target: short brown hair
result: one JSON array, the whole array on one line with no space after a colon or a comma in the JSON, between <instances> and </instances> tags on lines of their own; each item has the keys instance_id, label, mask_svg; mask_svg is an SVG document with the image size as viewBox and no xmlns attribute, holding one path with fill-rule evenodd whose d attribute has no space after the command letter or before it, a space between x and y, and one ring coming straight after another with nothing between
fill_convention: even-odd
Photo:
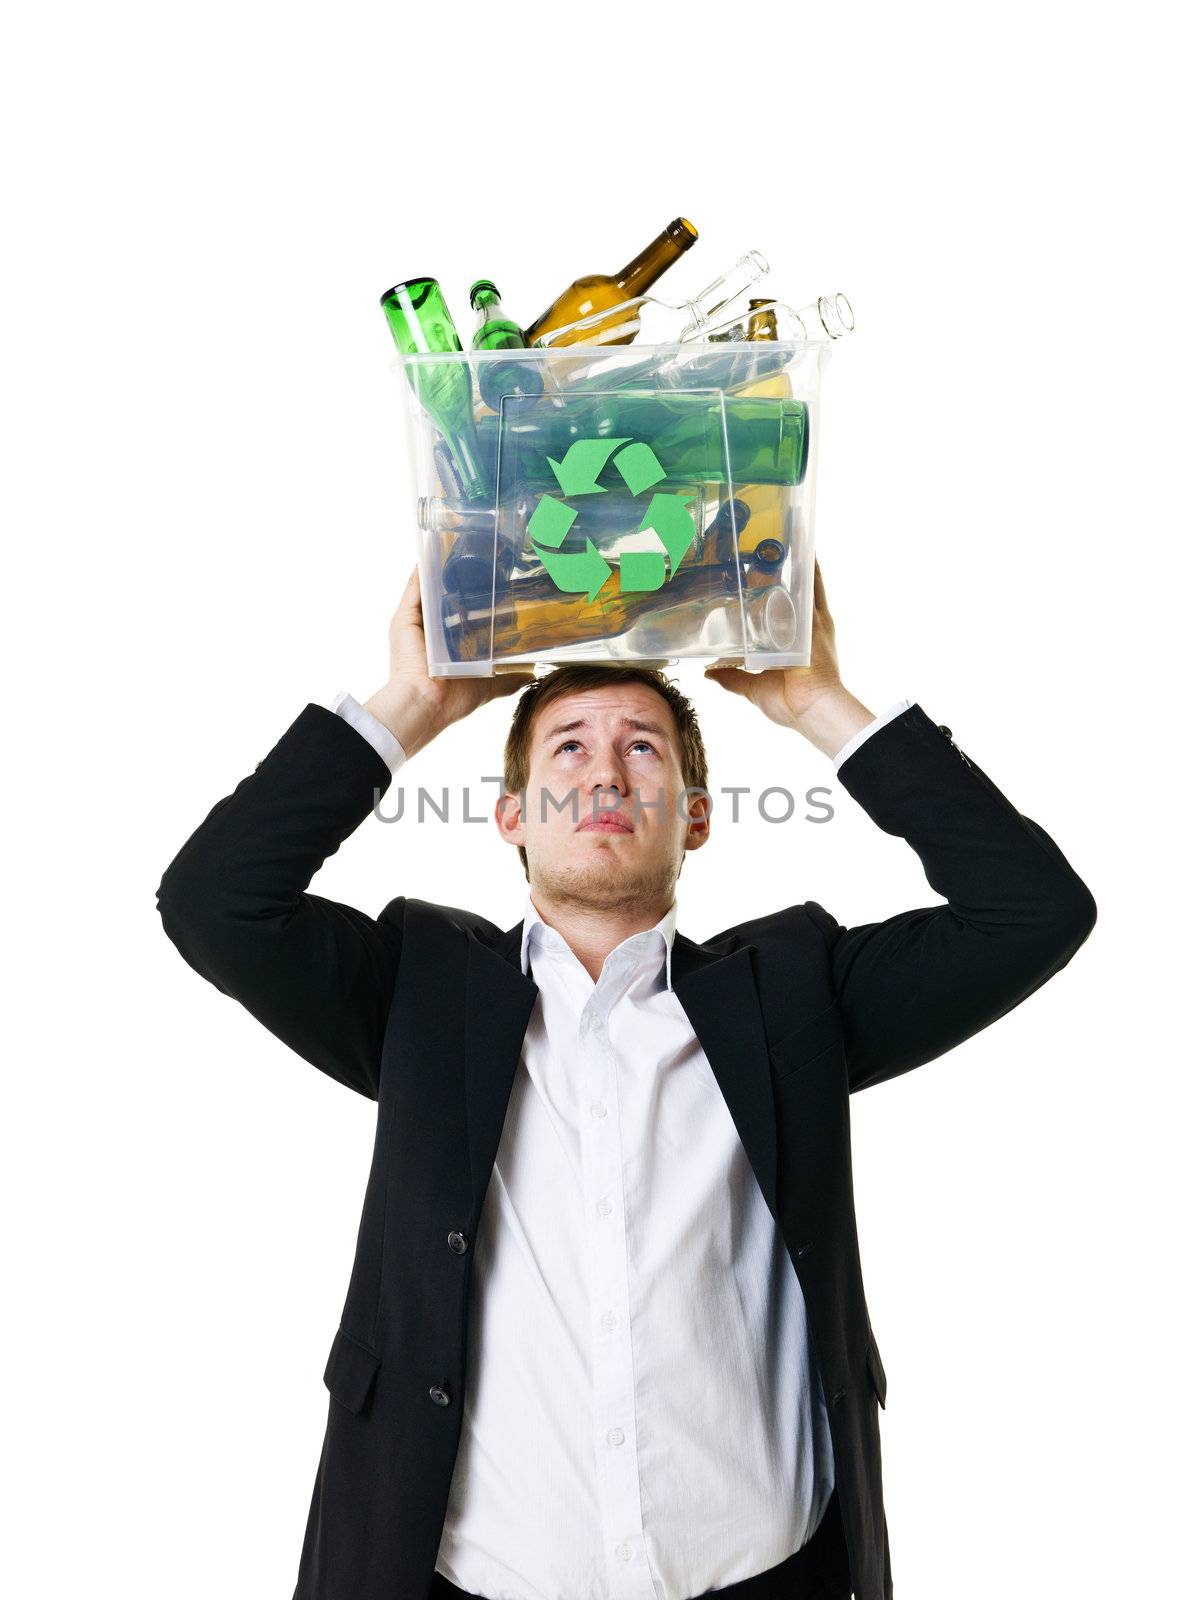
<instances>
[{"instance_id":1,"label":"short brown hair","mask_svg":"<svg viewBox=\"0 0 1200 1600\"><path fill-rule=\"evenodd\" d=\"M669 705L681 745L681 768L686 787L708 791L708 760L693 704L660 669L632 664L577 663L560 666L531 683L518 696L504 751L504 783L506 792L520 795L529 782L532 730L535 717L544 706L567 694L628 682L642 683L659 694ZM527 881L529 876L526 847L517 846Z\"/></svg>"}]
</instances>

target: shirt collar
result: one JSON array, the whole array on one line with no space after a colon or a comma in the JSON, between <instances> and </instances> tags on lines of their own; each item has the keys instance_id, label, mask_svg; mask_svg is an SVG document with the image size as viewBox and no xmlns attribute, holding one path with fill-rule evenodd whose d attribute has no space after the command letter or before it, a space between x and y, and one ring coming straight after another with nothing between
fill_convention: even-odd
<instances>
[{"instance_id":1,"label":"shirt collar","mask_svg":"<svg viewBox=\"0 0 1200 1600\"><path fill-rule=\"evenodd\" d=\"M654 927L661 935L665 945L666 988L671 989L671 954L675 931L677 912L677 902L674 898L667 911ZM532 928L536 925L549 928L538 912L532 900L531 892L527 890L521 949L521 970L529 976L529 945Z\"/></svg>"}]
</instances>

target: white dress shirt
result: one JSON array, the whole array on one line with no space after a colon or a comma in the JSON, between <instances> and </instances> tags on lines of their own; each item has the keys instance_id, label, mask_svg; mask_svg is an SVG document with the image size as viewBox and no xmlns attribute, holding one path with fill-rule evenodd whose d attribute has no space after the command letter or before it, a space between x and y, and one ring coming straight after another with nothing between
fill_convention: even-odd
<instances>
[{"instance_id":1,"label":"white dress shirt","mask_svg":"<svg viewBox=\"0 0 1200 1600\"><path fill-rule=\"evenodd\" d=\"M676 902L654 928L631 935L608 954L596 983L559 933L544 922L527 891L520 962L539 990L527 1029L476 1239L462 1429L435 1569L459 1587L489 1600L686 1600L777 1566L812 1536L832 1495L835 1465L819 1371L810 1357L804 1296L783 1238L759 1188L710 1064L670 984ZM331 706L371 740L394 773L406 758L398 741L345 692ZM905 709L902 701L854 742Z\"/></svg>"}]
</instances>

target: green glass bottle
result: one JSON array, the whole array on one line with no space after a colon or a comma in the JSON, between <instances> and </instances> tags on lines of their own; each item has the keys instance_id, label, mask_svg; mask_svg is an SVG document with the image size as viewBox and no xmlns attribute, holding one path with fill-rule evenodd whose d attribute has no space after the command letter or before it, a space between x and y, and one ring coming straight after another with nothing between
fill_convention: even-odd
<instances>
[{"instance_id":1,"label":"green glass bottle","mask_svg":"<svg viewBox=\"0 0 1200 1600\"><path fill-rule=\"evenodd\" d=\"M517 452L504 468L506 483L559 489L549 459L560 460L576 439L621 438L648 444L664 473L663 489L694 482L793 485L803 481L807 463L809 432L808 404L798 400L727 396L723 407L706 394L664 391L660 395L571 397L552 407L547 404L518 408L505 424L505 450ZM499 438L498 417L485 417L478 428L483 457L494 471ZM610 473L605 482L620 483Z\"/></svg>"},{"instance_id":2,"label":"green glass bottle","mask_svg":"<svg viewBox=\"0 0 1200 1600\"><path fill-rule=\"evenodd\" d=\"M691 474L706 481L724 478L726 435L728 440L730 472L734 481L793 485L802 482L807 462L808 434L808 407L803 401L726 397L724 409L710 403L704 404L701 396L682 396L668 403L675 415L649 440L654 451L668 472ZM622 402L620 419L623 424L628 406ZM681 406L682 399L693 403Z\"/></svg>"},{"instance_id":3,"label":"green glass bottle","mask_svg":"<svg viewBox=\"0 0 1200 1600\"><path fill-rule=\"evenodd\" d=\"M523 334L517 323L505 315L498 290L493 280L478 280L470 288L470 303L477 316L477 327L472 339L472 350L485 351L527 348ZM539 361L531 359L523 361L486 361L478 364L478 380L481 397L490 410L499 411L501 398L506 394L541 395L544 387Z\"/></svg>"},{"instance_id":4,"label":"green glass bottle","mask_svg":"<svg viewBox=\"0 0 1200 1600\"><path fill-rule=\"evenodd\" d=\"M422 406L439 431L449 451L464 495L471 500L487 498L492 491L480 467L480 453L473 413L471 377L466 359L460 361L412 362L405 360L405 370ZM381 304L401 359L414 355L461 352L463 348L437 280L424 276L398 284L381 295Z\"/></svg>"}]
</instances>

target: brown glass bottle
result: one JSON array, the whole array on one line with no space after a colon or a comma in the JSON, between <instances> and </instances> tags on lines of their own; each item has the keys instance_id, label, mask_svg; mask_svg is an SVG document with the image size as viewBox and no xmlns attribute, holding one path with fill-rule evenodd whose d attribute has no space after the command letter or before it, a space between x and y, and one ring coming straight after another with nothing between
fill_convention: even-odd
<instances>
[{"instance_id":1,"label":"brown glass bottle","mask_svg":"<svg viewBox=\"0 0 1200 1600\"><path fill-rule=\"evenodd\" d=\"M779 337L777 319L774 310L766 310L762 308L773 307L775 302L768 298L751 299L749 303L752 314L749 319L747 342L764 340L769 341L777 341Z\"/></svg>"},{"instance_id":2,"label":"brown glass bottle","mask_svg":"<svg viewBox=\"0 0 1200 1600\"><path fill-rule=\"evenodd\" d=\"M740 556L750 558L744 569L744 585L747 592L778 586L790 543L789 531L795 519L787 490L762 484L747 484L737 488L736 493L750 509L748 538L739 545ZM752 298L746 334L746 342L779 341L779 332L774 299ZM757 381L741 389L742 394L782 400L792 398L792 387L786 371L772 369L769 359L756 374Z\"/></svg>"},{"instance_id":3,"label":"brown glass bottle","mask_svg":"<svg viewBox=\"0 0 1200 1600\"><path fill-rule=\"evenodd\" d=\"M644 294L698 238L698 231L687 219L680 217L675 220L615 276L591 275L576 280L524 331L525 343L531 345L544 334ZM614 339L611 343L630 343L636 335L636 331L627 336ZM580 337L595 338L594 327ZM573 338L562 343L574 343Z\"/></svg>"},{"instance_id":4,"label":"brown glass bottle","mask_svg":"<svg viewBox=\"0 0 1200 1600\"><path fill-rule=\"evenodd\" d=\"M589 602L585 594L565 594L545 574L529 575L508 584L493 606L491 590L482 596L443 595L441 624L451 660L507 659L520 654L614 638L661 611L668 591L672 605L695 600L716 606L737 598L737 579L731 568L707 564L684 564L665 588L650 593L622 594L617 586L604 585L604 592Z\"/></svg>"}]
</instances>

